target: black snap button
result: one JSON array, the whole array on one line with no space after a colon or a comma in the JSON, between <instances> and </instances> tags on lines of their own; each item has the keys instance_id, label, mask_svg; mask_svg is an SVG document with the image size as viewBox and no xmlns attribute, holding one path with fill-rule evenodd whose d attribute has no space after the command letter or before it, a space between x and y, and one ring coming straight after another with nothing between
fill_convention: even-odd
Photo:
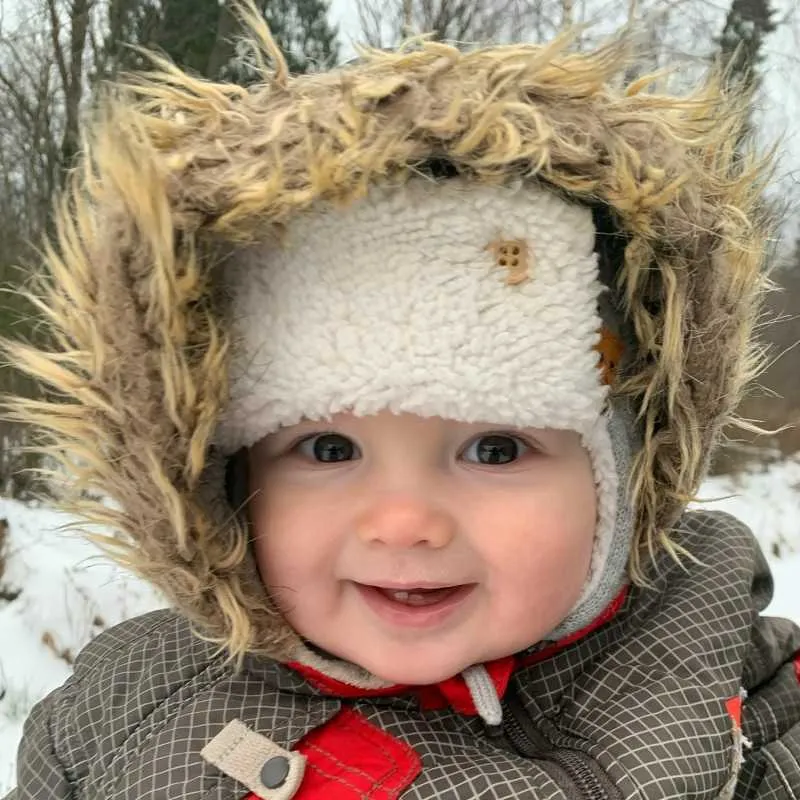
<instances>
[{"instance_id":1,"label":"black snap button","mask_svg":"<svg viewBox=\"0 0 800 800\"><path fill-rule=\"evenodd\" d=\"M288 758L281 756L276 756L267 760L262 767L260 773L260 779L262 784L269 789L276 789L281 787L285 782L290 770L290 764Z\"/></svg>"}]
</instances>

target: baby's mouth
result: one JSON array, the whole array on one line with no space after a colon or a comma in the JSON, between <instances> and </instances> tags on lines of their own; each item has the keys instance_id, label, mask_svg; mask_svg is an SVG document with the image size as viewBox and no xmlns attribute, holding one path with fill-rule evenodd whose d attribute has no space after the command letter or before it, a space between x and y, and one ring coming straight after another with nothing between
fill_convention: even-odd
<instances>
[{"instance_id":1,"label":"baby's mouth","mask_svg":"<svg viewBox=\"0 0 800 800\"><path fill-rule=\"evenodd\" d=\"M362 583L355 583L354 585L369 608L385 622L393 626L410 627L418 630L435 628L442 624L460 609L465 607L465 603L476 588L476 583L430 586L385 586Z\"/></svg>"},{"instance_id":2,"label":"baby's mouth","mask_svg":"<svg viewBox=\"0 0 800 800\"><path fill-rule=\"evenodd\" d=\"M384 588L377 586L369 587L381 593L388 599L399 604L414 607L426 607L435 605L448 599L465 588L463 586L450 586L434 588L412 588L405 590Z\"/></svg>"}]
</instances>

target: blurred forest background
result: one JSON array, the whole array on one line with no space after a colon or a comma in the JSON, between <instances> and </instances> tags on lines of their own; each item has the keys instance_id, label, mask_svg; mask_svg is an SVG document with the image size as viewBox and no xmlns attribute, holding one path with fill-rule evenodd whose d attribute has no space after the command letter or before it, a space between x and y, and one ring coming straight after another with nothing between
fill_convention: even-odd
<instances>
[{"instance_id":1,"label":"blurred forest background","mask_svg":"<svg viewBox=\"0 0 800 800\"><path fill-rule=\"evenodd\" d=\"M0 285L0 336L39 337L36 310L26 305L19 292L38 268L38 249L52 227L52 200L78 155L81 121L108 80L142 65L141 56L128 43L162 51L181 66L201 76L246 84L256 78L248 52L240 45L237 19L229 3L218 0L0 0ZM586 48L623 25L631 26L642 44L639 74L677 61L681 67L669 79L674 85L692 81L713 62L722 61L732 78L755 87L752 115L753 134L766 144L777 138L796 136L791 116L800 119L800 99L790 75L800 73L800 12L794 0L599 0L334 0L332 8L326 0L255 0L295 72L320 70L354 57L352 41L392 47L408 34L424 33L468 47L473 41L544 41L566 26L587 23L575 45ZM763 460L800 451L800 335L800 206L794 158L780 161L778 190L772 200L787 218L776 244L774 281L780 289L768 297L767 317L778 320L761 331L772 350L769 366L741 409L742 416L769 428L789 427L774 436L756 436L733 430L715 468L730 472L753 458ZM32 458L24 452L27 432L0 420L0 495L24 499L42 488L36 484ZM0 365L0 393L35 393L39 390L7 363ZM790 110L782 131L770 123L769 106L777 103ZM780 82L768 98L760 86L766 74L785 76L785 96ZM771 46L778 36L792 44L777 55Z\"/></svg>"}]
</instances>

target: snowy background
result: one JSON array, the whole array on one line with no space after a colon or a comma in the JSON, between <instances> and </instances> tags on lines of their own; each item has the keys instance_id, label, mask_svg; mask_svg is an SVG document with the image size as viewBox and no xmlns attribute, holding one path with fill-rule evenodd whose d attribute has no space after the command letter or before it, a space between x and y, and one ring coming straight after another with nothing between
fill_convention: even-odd
<instances>
[{"instance_id":1,"label":"snowy background","mask_svg":"<svg viewBox=\"0 0 800 800\"><path fill-rule=\"evenodd\" d=\"M13 786L15 755L24 719L35 702L70 676L70 663L76 653L100 631L129 617L160 607L162 603L151 589L98 556L93 546L81 541L74 533L59 532L58 528L70 520L50 510L26 507L16 502L0 499L0 518L8 521L5 574L0 579L0 744L0 797ZM719 477L708 480L700 495L704 507L720 508L737 515L754 529L772 565L777 590L768 614L793 618L800 624L800 458L754 469L737 477Z\"/></svg>"}]
</instances>

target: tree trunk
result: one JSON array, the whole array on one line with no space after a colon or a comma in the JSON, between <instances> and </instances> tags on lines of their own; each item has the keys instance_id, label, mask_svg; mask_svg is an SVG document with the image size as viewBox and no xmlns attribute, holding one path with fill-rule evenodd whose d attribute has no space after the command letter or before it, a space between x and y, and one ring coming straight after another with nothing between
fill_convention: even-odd
<instances>
[{"instance_id":1,"label":"tree trunk","mask_svg":"<svg viewBox=\"0 0 800 800\"><path fill-rule=\"evenodd\" d=\"M236 28L236 19L230 8L230 4L227 2L220 5L216 35L213 47L210 54L205 74L212 78L220 77L223 69L233 55L234 51L232 41Z\"/></svg>"},{"instance_id":2,"label":"tree trunk","mask_svg":"<svg viewBox=\"0 0 800 800\"><path fill-rule=\"evenodd\" d=\"M53 52L60 77L64 99L64 130L61 147L61 158L62 176L66 175L73 162L79 146L79 128L80 106L83 94L83 62L89 25L92 0L73 0L69 17L69 50L65 53L61 37L61 24L55 0L47 0L48 11L50 20L50 32Z\"/></svg>"}]
</instances>

